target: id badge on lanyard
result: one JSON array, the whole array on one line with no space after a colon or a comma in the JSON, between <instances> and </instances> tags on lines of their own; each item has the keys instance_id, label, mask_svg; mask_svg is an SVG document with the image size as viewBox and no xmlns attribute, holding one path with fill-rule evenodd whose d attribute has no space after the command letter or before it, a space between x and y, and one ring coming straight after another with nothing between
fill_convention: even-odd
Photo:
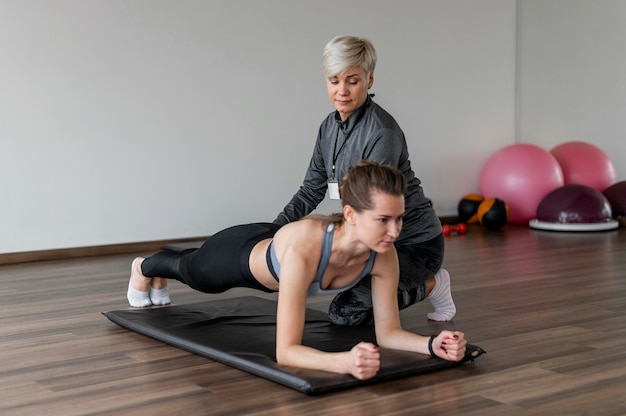
<instances>
[{"instance_id":1,"label":"id badge on lanyard","mask_svg":"<svg viewBox=\"0 0 626 416\"><path fill-rule=\"evenodd\" d=\"M328 180L328 188L329 198L332 200L338 200L340 199L339 188L337 180L334 177Z\"/></svg>"},{"instance_id":2,"label":"id badge on lanyard","mask_svg":"<svg viewBox=\"0 0 626 416\"><path fill-rule=\"evenodd\" d=\"M333 152L333 157L332 174L327 183L328 187L329 198L332 200L339 200L340 198L339 186L335 174L337 160L339 155L344 148L348 139L359 122L364 115L366 111L361 110L356 121L348 133L344 133L344 139L338 150L337 148L339 132L343 132L341 127L338 129Z\"/></svg>"}]
</instances>

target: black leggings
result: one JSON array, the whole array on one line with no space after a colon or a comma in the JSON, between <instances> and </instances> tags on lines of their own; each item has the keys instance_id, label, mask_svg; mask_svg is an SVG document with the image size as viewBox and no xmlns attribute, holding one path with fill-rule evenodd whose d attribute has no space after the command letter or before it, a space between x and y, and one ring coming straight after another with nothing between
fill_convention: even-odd
<instances>
[{"instance_id":1,"label":"black leggings","mask_svg":"<svg viewBox=\"0 0 626 416\"><path fill-rule=\"evenodd\" d=\"M143 275L147 277L159 277L178 280L199 291L207 293L220 293L235 287L245 287L270 292L274 292L260 284L251 273L249 266L249 256L254 246L259 242L267 238L272 238L280 226L270 223L254 223L231 227L219 232L210 238L198 249L187 250L182 252L164 251L158 253L145 259L141 266Z\"/></svg>"}]
</instances>

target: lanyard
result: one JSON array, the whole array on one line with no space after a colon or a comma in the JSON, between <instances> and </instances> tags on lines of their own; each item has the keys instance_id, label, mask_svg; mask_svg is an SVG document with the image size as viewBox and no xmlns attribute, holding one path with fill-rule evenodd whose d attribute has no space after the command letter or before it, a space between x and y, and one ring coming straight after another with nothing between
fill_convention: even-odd
<instances>
[{"instance_id":1,"label":"lanyard","mask_svg":"<svg viewBox=\"0 0 626 416\"><path fill-rule=\"evenodd\" d=\"M344 140L338 150L337 149L338 140L339 136L339 132L343 133L342 122L338 123L339 125L335 142L334 147L333 153L332 174L331 179L335 179L336 163L339 155L343 149L347 141L358 124L361 120L365 114L365 105L361 106L361 111L349 132L346 134L344 134Z\"/></svg>"}]
</instances>

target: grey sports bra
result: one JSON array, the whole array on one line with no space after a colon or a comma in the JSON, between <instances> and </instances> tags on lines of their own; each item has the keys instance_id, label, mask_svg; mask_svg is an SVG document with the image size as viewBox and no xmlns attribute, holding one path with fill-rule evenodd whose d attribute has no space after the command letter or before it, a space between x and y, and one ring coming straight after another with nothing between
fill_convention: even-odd
<instances>
[{"instance_id":1,"label":"grey sports bra","mask_svg":"<svg viewBox=\"0 0 626 416\"><path fill-rule=\"evenodd\" d=\"M321 286L322 282L322 278L330 260L335 224L329 224L326 228L322 244L322 254L319 261L317 273L315 278L307 292L308 297L321 293L336 293L349 289L358 283L361 279L369 274L373 267L376 255L376 251L371 251L370 256L363 270L354 282L342 288L334 289L323 289ZM274 278L279 282L280 266L275 251L272 240L267 248L266 256L268 267Z\"/></svg>"}]
</instances>

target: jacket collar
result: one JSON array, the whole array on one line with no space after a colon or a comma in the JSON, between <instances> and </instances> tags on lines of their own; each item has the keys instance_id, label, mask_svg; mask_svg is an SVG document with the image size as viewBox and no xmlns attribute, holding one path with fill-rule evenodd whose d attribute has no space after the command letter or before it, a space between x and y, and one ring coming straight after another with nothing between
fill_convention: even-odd
<instances>
[{"instance_id":1,"label":"jacket collar","mask_svg":"<svg viewBox=\"0 0 626 416\"><path fill-rule=\"evenodd\" d=\"M334 114L334 118L337 123L342 130L347 131L351 131L355 126L362 118L363 114L370 105L371 105L372 101L373 94L368 94L365 103L360 107L344 121L342 121L338 111L335 110Z\"/></svg>"}]
</instances>

